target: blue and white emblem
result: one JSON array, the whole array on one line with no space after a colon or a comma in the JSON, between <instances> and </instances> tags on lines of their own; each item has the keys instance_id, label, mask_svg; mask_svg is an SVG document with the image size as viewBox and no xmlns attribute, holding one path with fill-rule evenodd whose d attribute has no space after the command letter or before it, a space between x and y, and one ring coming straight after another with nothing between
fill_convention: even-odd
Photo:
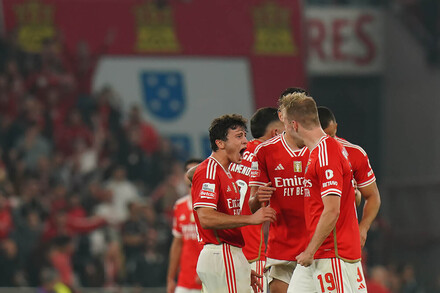
<instances>
[{"instance_id":1,"label":"blue and white emblem","mask_svg":"<svg viewBox=\"0 0 440 293\"><path fill-rule=\"evenodd\" d=\"M184 82L182 73L175 71L164 72L152 71L145 71L141 73L141 82L143 98L147 109L156 117L163 120L173 120L179 117L184 112L186 104Z\"/></svg>"}]
</instances>

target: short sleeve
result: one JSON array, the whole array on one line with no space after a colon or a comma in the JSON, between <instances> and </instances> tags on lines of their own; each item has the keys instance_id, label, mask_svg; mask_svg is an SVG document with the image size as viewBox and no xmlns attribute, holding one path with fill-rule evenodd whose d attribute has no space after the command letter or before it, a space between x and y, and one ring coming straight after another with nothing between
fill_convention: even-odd
<instances>
[{"instance_id":1,"label":"short sleeve","mask_svg":"<svg viewBox=\"0 0 440 293\"><path fill-rule=\"evenodd\" d=\"M177 205L174 205L173 217L173 221L172 232L173 236L177 238L181 238L182 236L182 228L180 224L179 217L179 210Z\"/></svg>"},{"instance_id":2,"label":"short sleeve","mask_svg":"<svg viewBox=\"0 0 440 293\"><path fill-rule=\"evenodd\" d=\"M264 186L267 182L268 184L269 180L267 172L267 168L263 149L258 149L260 150L256 150L252 163L251 168L249 185L252 186Z\"/></svg>"},{"instance_id":3,"label":"short sleeve","mask_svg":"<svg viewBox=\"0 0 440 293\"><path fill-rule=\"evenodd\" d=\"M357 183L357 186L360 188L367 186L376 181L375 175L369 161L367 154L358 150L358 153L356 161L356 166L353 166L354 177Z\"/></svg>"},{"instance_id":4,"label":"short sleeve","mask_svg":"<svg viewBox=\"0 0 440 293\"><path fill-rule=\"evenodd\" d=\"M317 175L318 175L321 193L321 198L330 194L335 194L341 197L343 186L343 173L342 162L340 161L345 158L340 154L338 153L339 149L330 149L324 144L319 146L318 161L316 167Z\"/></svg>"},{"instance_id":5,"label":"short sleeve","mask_svg":"<svg viewBox=\"0 0 440 293\"><path fill-rule=\"evenodd\" d=\"M196 209L202 207L206 207L210 208L217 209L218 197L220 188L219 179L216 175L217 169L216 165L211 166L208 163L208 168L205 168L196 173L193 179L193 184L192 188L195 188L194 192L195 196L193 204L193 208Z\"/></svg>"}]
</instances>

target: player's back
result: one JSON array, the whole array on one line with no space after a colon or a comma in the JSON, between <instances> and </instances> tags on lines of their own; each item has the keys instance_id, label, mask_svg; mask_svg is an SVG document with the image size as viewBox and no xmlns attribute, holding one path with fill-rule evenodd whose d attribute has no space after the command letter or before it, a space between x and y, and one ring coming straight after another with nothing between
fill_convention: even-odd
<instances>
[{"instance_id":1,"label":"player's back","mask_svg":"<svg viewBox=\"0 0 440 293\"><path fill-rule=\"evenodd\" d=\"M269 234L267 256L271 258L282 260L294 260L297 255L302 252L305 247L307 236L305 227L304 212L304 197L303 188L304 170L308 157L309 152L307 148L303 148L295 151L290 148L285 140L283 133L259 145L255 150L254 165L252 166L250 186L262 186L268 182L271 182L271 186L276 188L270 200L270 205L277 213L277 221L271 224Z\"/></svg>"},{"instance_id":2,"label":"player's back","mask_svg":"<svg viewBox=\"0 0 440 293\"><path fill-rule=\"evenodd\" d=\"M372 183L376 180L374 173L369 161L367 154L363 148L355 144L351 143L344 139L337 137L334 138L343 145L347 152L349 161L350 161L353 172L353 176L357 183L357 187L360 188L367 186Z\"/></svg>"}]
</instances>

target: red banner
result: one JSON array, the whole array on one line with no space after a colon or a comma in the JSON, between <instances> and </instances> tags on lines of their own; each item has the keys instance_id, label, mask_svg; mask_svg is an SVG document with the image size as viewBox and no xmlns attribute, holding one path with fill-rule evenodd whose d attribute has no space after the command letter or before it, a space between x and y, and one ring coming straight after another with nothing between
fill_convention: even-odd
<instances>
[{"instance_id":1,"label":"red banner","mask_svg":"<svg viewBox=\"0 0 440 293\"><path fill-rule=\"evenodd\" d=\"M298 0L255 0L239 1L233 0L211 1L202 0L182 1L170 1L166 4L158 5L153 1L123 0L72 0L68 1L50 0L3 0L4 19L7 32L15 31L19 42L27 51L40 51L42 40L61 35L68 50L75 51L78 41L85 40L92 50L97 50L104 42L108 31L115 32L115 40L108 49L108 54L117 55L144 54L148 55L209 56L234 56L247 57L251 64L256 107L275 105L275 99L283 89L292 86L305 87L306 80L304 66L302 34L302 11Z\"/></svg>"}]
</instances>

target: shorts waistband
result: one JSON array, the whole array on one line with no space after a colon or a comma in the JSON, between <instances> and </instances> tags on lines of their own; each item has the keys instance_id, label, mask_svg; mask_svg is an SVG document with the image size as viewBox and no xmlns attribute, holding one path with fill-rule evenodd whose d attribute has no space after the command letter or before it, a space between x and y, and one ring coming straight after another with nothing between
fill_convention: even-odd
<instances>
[{"instance_id":1,"label":"shorts waistband","mask_svg":"<svg viewBox=\"0 0 440 293\"><path fill-rule=\"evenodd\" d=\"M229 247L230 247L231 251L242 251L242 248L237 247L226 243L223 243L219 244L206 244L204 245L204 249L213 250L222 250L224 246Z\"/></svg>"}]
</instances>

